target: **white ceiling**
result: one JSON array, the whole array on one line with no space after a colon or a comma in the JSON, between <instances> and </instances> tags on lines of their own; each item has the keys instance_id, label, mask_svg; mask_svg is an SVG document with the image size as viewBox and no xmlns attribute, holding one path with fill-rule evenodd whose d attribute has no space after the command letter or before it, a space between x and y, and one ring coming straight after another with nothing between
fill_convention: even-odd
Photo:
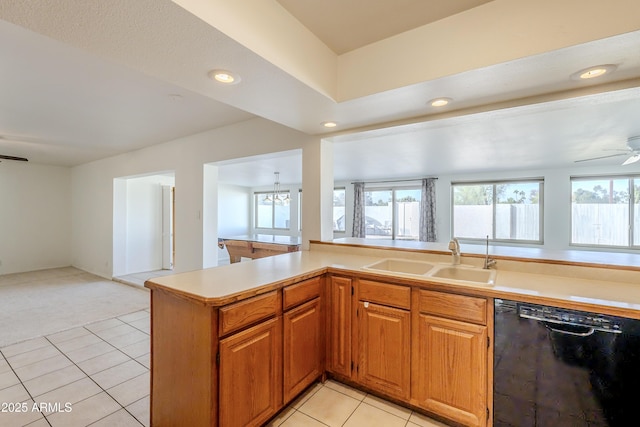
<instances>
[{"instance_id":1,"label":"white ceiling","mask_svg":"<svg viewBox=\"0 0 640 427\"><path fill-rule=\"evenodd\" d=\"M133 150L248 119L253 115L218 102L210 98L148 76L119 64L94 56L63 43L0 20L0 133L0 154L28 157L32 162L68 166L75 165Z\"/></svg>"},{"instance_id":2,"label":"white ceiling","mask_svg":"<svg viewBox=\"0 0 640 427\"><path fill-rule=\"evenodd\" d=\"M37 163L72 166L260 116L309 134L325 134L334 140L336 180L389 178L485 171L574 167L575 160L607 154L604 150L624 148L627 136L640 135L640 30L500 63L338 102L299 80L169 0L113 0L91 3L78 0L34 1L4 0L0 5L0 154L24 156ZM310 2L277 1L335 52L351 51L397 32L435 22L463 10L497 2L471 1L447 2L453 9L437 9L438 1L407 1L396 12L383 9L391 3L386 0ZM242 160L221 166L221 179L225 179L227 168L230 183L255 186L272 184L274 170L280 170L282 182L293 182L301 167L289 173L285 170L300 154L285 153L284 162L276 156ZM617 71L598 82L577 82L568 77L580 68L603 63L618 64ZM217 87L206 77L207 70L227 65L242 74L243 82L230 88ZM426 100L443 93L456 101L441 112L428 107ZM343 6L339 19L313 9L337 2ZM319 128L319 122L330 118L341 123L337 133ZM619 164L619 157L583 163L579 166ZM411 7L425 7L434 13L417 12Z\"/></svg>"},{"instance_id":3,"label":"white ceiling","mask_svg":"<svg viewBox=\"0 0 640 427\"><path fill-rule=\"evenodd\" d=\"M380 171L388 170L390 162L395 166L390 178L403 178L449 174L496 172L514 170L558 169L580 167L587 168L600 165L622 164L626 156L575 164L576 160L613 154L608 149L626 149L627 135L640 135L640 88L635 88L601 95L563 100L552 103L542 103L430 121L336 138L334 166L342 180L361 176L363 180L380 178ZM363 152L367 153L365 162L350 161ZM640 165L625 166L625 171L640 172Z\"/></svg>"}]
</instances>

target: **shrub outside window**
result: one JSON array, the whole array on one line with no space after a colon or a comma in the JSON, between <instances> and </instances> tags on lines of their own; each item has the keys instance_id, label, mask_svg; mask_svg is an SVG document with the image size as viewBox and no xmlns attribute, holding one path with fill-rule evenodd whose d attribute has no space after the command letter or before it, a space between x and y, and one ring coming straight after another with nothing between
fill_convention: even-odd
<instances>
[{"instance_id":1,"label":"shrub outside window","mask_svg":"<svg viewBox=\"0 0 640 427\"><path fill-rule=\"evenodd\" d=\"M571 177L571 184L572 195L571 204L571 245L625 247L640 246L640 176L618 176L616 177Z\"/></svg>"},{"instance_id":2,"label":"shrub outside window","mask_svg":"<svg viewBox=\"0 0 640 427\"><path fill-rule=\"evenodd\" d=\"M499 241L531 243L542 244L543 194L543 179L532 179L530 180L463 183L452 183L452 235L458 238L467 239L485 239L488 235L491 240Z\"/></svg>"}]
</instances>

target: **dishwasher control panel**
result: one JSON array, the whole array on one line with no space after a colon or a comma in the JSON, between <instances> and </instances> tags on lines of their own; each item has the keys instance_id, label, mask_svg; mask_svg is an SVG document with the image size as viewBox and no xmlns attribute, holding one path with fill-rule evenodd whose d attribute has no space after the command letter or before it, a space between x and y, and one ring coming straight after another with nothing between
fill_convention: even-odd
<instances>
[{"instance_id":1,"label":"dishwasher control panel","mask_svg":"<svg viewBox=\"0 0 640 427\"><path fill-rule=\"evenodd\" d=\"M532 304L520 303L518 307L518 312L521 317L548 322L560 324L566 324L578 326L584 326L598 330L618 333L622 331L622 326L620 321L610 316L594 313L585 312Z\"/></svg>"}]
</instances>

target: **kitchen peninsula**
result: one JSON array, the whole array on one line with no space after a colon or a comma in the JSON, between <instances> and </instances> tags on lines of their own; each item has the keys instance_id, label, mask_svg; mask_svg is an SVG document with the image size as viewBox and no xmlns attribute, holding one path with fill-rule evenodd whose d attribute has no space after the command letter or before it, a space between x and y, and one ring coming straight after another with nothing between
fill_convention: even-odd
<instances>
[{"instance_id":1,"label":"kitchen peninsula","mask_svg":"<svg viewBox=\"0 0 640 427\"><path fill-rule=\"evenodd\" d=\"M326 375L434 416L467 426L486 426L492 424L493 299L506 298L640 319L640 271L639 267L553 262L491 255L498 260L498 271L494 285L423 277L411 274L375 272L365 267L387 258L446 263L452 258L446 251L409 248L367 247L352 241L335 243L313 242L309 251L296 252L237 264L153 279L144 285L151 289L152 309L152 373L151 418L153 425L262 425L308 386ZM482 266L482 254L466 254L463 247L463 264ZM447 363L454 369L431 369Z\"/></svg>"}]
</instances>

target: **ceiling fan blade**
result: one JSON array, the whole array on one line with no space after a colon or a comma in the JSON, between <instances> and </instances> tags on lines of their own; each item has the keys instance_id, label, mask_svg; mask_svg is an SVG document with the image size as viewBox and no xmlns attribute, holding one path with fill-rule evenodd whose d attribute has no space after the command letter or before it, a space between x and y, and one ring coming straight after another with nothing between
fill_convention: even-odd
<instances>
[{"instance_id":1,"label":"ceiling fan blade","mask_svg":"<svg viewBox=\"0 0 640 427\"><path fill-rule=\"evenodd\" d=\"M586 159L578 160L574 161L575 163L588 161L601 159L615 157L626 155L628 154L626 153L618 153L620 154L615 154L604 156L590 158Z\"/></svg>"},{"instance_id":2,"label":"ceiling fan blade","mask_svg":"<svg viewBox=\"0 0 640 427\"><path fill-rule=\"evenodd\" d=\"M19 157L6 155L0 155L0 159L10 160L21 161L28 161L28 159L23 157Z\"/></svg>"},{"instance_id":3,"label":"ceiling fan blade","mask_svg":"<svg viewBox=\"0 0 640 427\"><path fill-rule=\"evenodd\" d=\"M634 163L640 161L640 154L634 154L622 163L622 165L626 165Z\"/></svg>"}]
</instances>

